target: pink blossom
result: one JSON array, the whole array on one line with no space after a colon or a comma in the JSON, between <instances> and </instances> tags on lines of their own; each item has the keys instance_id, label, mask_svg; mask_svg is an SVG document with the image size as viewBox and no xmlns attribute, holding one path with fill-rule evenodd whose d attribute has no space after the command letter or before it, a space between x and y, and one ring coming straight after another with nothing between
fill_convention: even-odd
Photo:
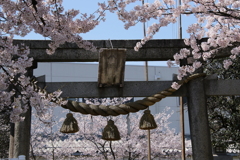
<instances>
[{"instance_id":1,"label":"pink blossom","mask_svg":"<svg viewBox=\"0 0 240 160\"><path fill-rule=\"evenodd\" d=\"M169 61L168 59L167 64L169 68L173 66L174 64L170 59Z\"/></svg>"},{"instance_id":2,"label":"pink blossom","mask_svg":"<svg viewBox=\"0 0 240 160\"><path fill-rule=\"evenodd\" d=\"M223 61L224 67L226 69L227 69L234 63L229 59Z\"/></svg>"},{"instance_id":3,"label":"pink blossom","mask_svg":"<svg viewBox=\"0 0 240 160\"><path fill-rule=\"evenodd\" d=\"M240 47L236 47L231 50L231 54L235 55L239 55L240 51Z\"/></svg>"},{"instance_id":4,"label":"pink blossom","mask_svg":"<svg viewBox=\"0 0 240 160\"><path fill-rule=\"evenodd\" d=\"M182 86L177 83L178 82L173 82L171 86L173 89L177 90Z\"/></svg>"},{"instance_id":5,"label":"pink blossom","mask_svg":"<svg viewBox=\"0 0 240 160\"><path fill-rule=\"evenodd\" d=\"M197 61L196 61L193 63L193 67L196 69L200 68L202 65L202 63Z\"/></svg>"},{"instance_id":6,"label":"pink blossom","mask_svg":"<svg viewBox=\"0 0 240 160\"><path fill-rule=\"evenodd\" d=\"M207 42L203 42L202 41L201 46L204 52L205 51L206 51L210 49L210 47Z\"/></svg>"},{"instance_id":7,"label":"pink blossom","mask_svg":"<svg viewBox=\"0 0 240 160\"><path fill-rule=\"evenodd\" d=\"M230 59L224 61L224 68L228 69L233 63L233 61L239 54L239 47L235 45L240 42L239 15L239 10L240 2L235 0L221 0L217 1L207 0L198 1L186 0L182 0L182 5L175 7L175 0L156 0L151 3L146 3L143 5L138 5L139 0L111 0L102 3L98 3L99 6L93 14L81 13L78 9L65 10L62 4L63 0L37 0L37 5L31 4L31 1L4 0L0 2L0 22L1 34L11 36L7 37L2 36L0 40L0 67L1 71L0 90L0 99L2 106L8 106L14 111L10 111L13 122L21 119L17 113L25 112L29 102L36 108L38 115L43 115L47 110L47 106L54 104L49 102L55 101L55 107L58 104L66 103L58 96L62 93L59 91L49 94L36 90L30 82L29 77L25 77L26 69L32 66L33 59L28 57L30 51L28 47L23 45L15 46L12 44L14 35L25 36L32 31L43 36L48 37L51 41L49 48L46 52L51 55L54 54L56 49L61 45L67 42L74 43L80 48L88 50L95 53L97 49L91 42L84 40L81 36L82 33L88 33L105 20L106 12L116 13L120 21L124 23L125 29L133 27L142 22L151 22L147 30L147 35L142 38L133 49L137 52L147 41L151 40L162 27L169 27L169 24L173 24L181 14L192 15L196 17L196 23L189 25L187 31L189 34L189 38L184 40L185 44L189 46L189 49L184 48L174 55L174 60L176 64L180 64L180 60L192 56L196 61L190 66L183 66L179 68L178 78L181 79L185 76L192 73L202 65L199 59L207 60L218 54L218 50L231 46L232 47ZM12 82L14 86L18 84L23 104L21 109L13 106L12 98L16 92L15 88L4 91ZM200 45L198 41L205 37L207 35L207 42L202 42Z\"/></svg>"}]
</instances>

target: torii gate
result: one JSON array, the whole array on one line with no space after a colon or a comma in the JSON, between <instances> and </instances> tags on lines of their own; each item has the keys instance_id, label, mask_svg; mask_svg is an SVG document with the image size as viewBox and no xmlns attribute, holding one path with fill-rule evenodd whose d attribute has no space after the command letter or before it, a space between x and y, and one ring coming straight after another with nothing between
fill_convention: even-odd
<instances>
[{"instance_id":1,"label":"torii gate","mask_svg":"<svg viewBox=\"0 0 240 160\"><path fill-rule=\"evenodd\" d=\"M240 95L240 80L224 80L204 79L203 77L199 77L182 86L179 90L169 96L182 96L188 98L188 105L192 146L194 160L212 160L213 158L208 124L206 100L206 96L217 95ZM124 87L122 88L111 87L107 88L98 88L97 82L55 82L39 83L39 85L43 87L47 85L47 91L50 92L57 90L61 86L68 86L65 88L61 88L63 92L62 97L97 97L95 98L103 97L125 97L129 96L134 97L146 97L162 91L171 86L172 81L149 81L147 82L124 82ZM162 61L172 59L173 55L178 52L182 48L190 48L184 44L183 40L175 39L170 40L150 40L139 52L135 52L133 49L138 40L113 40L111 41L114 48L123 48L127 49L126 54L126 61ZM99 56L98 53L94 53L77 47L77 45L68 43L63 45L58 49L56 51L54 55L47 55L46 50L50 41L42 40L14 40L14 44L19 44L24 43L25 45L30 47L30 54L29 56L34 58L35 62L91 62L98 61ZM14 137L12 137L14 145L10 145L10 157L16 157L19 155L26 155L28 158L29 150L29 143L30 137L25 135L30 135L30 125L31 121L30 118L31 114L29 110L27 114L26 121L22 122L16 123ZM91 42L98 48L111 48L111 43L107 40L97 40ZM220 51L220 56L225 56L230 53L228 48Z\"/></svg>"}]
</instances>

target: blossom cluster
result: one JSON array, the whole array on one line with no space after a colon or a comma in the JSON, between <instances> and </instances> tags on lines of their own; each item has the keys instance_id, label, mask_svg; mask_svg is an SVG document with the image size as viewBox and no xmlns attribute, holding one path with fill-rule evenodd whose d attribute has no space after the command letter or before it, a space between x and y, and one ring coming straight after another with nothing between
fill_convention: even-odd
<instances>
[{"instance_id":1,"label":"blossom cluster","mask_svg":"<svg viewBox=\"0 0 240 160\"><path fill-rule=\"evenodd\" d=\"M45 115L47 107L53 105L53 101L60 104L64 102L59 98L60 90L52 94L48 94L36 88L31 79L27 74L27 68L31 67L33 59L28 57L30 51L28 47L23 45L15 46L11 43L14 35L25 36L32 31L52 40L47 51L48 54L53 54L58 47L66 42L75 43L80 47L95 53L98 49L90 42L83 39L80 34L89 32L95 28L100 22L105 20L105 12L108 11L117 14L118 18L125 24L125 29L132 27L139 23L143 23L155 20L153 24L148 27L146 34L136 45L134 49L137 51L148 41L162 28L176 22L178 17L183 14L187 15L191 14L196 17L197 23L190 25L187 30L190 36L184 42L190 48L184 48L174 55L175 63L179 65L181 60L191 57L193 58L192 63L179 67L178 80L186 76L193 73L199 68L211 59L218 55L218 51L225 48L231 47L229 58L223 62L226 69L230 67L240 52L240 48L238 45L240 41L240 35L239 20L240 14L239 10L240 2L235 0L220 0L216 1L212 0L182 0L182 5L175 6L175 0L155 0L154 2L142 4L142 0L111 0L102 3L98 3L99 7L93 14L86 14L74 9L65 10L61 0L5 0L0 2L0 34L10 36L7 38L0 36L0 101L0 111L6 110L9 111L12 122L22 120L21 114L26 112L29 105L36 108L38 115ZM173 88L178 88L177 84L173 84ZM168 65L173 65L169 61Z\"/></svg>"},{"instance_id":2,"label":"blossom cluster","mask_svg":"<svg viewBox=\"0 0 240 160\"><path fill-rule=\"evenodd\" d=\"M140 5L141 4L135 6L130 9L129 4L138 2L135 0L112 0L108 1L108 5L101 3L101 9L108 10L111 12L116 12L120 21L125 22L125 28L127 29L135 25L140 22L147 22L154 19L157 21L147 28L147 35L140 41L136 45L134 49L137 51L149 40L163 27L167 26L172 23L175 23L177 19L175 19L181 15L187 15L191 14L195 16L197 20L197 23L191 24L186 31L190 34L190 38L186 39L184 43L192 49L183 49L174 56L175 63L180 65L180 60L189 57L193 57L193 65L190 64L185 66L180 67L178 78L181 79L188 74L192 73L204 63L216 56L219 50L228 47L232 47L231 54L228 60L223 62L226 69L232 65L233 61L239 54L239 50L238 43L240 42L239 29L239 1L231 0L221 0L217 1L209 0L200 1L196 0L183 0L181 5L175 6L175 1L171 0L156 0L152 3L147 3ZM201 40L206 37L204 41Z\"/></svg>"},{"instance_id":3,"label":"blossom cluster","mask_svg":"<svg viewBox=\"0 0 240 160\"><path fill-rule=\"evenodd\" d=\"M97 10L96 14L84 14L77 10L73 9L65 10L62 4L62 0L21 0L17 1L13 0L6 0L0 2L0 22L1 20L0 26L2 34L14 35L25 36L32 31L45 37L47 37L53 41L49 45L48 54L53 54L58 47L66 42L74 42L81 48L95 52L96 48L92 43L82 39L82 37L78 34L88 32L93 29L98 25L100 21L104 20L104 11Z\"/></svg>"},{"instance_id":4,"label":"blossom cluster","mask_svg":"<svg viewBox=\"0 0 240 160\"><path fill-rule=\"evenodd\" d=\"M15 35L24 36L33 31L34 32L52 40L47 51L48 54L53 54L58 47L66 42L74 42L81 48L95 52L96 52L96 47L90 42L82 39L79 33L86 33L93 29L98 25L100 21L104 20L104 11L97 10L95 14L91 14L89 15L80 13L80 11L73 9L65 11L61 0L21 0L17 1L13 0L5 0L0 2L0 51L0 93L0 112L7 114L10 114L10 118L13 123L24 119L23 114L28 110L29 106L35 107L38 116L42 116L46 114L49 107L50 106L60 105L65 102L60 98L61 91L57 91L51 94L48 94L36 87L36 82L33 83L31 75L28 76L27 70L32 66L33 59L28 57L30 51L28 47L23 45L17 46L13 46L13 39ZM9 36L8 38L1 35Z\"/></svg>"},{"instance_id":5,"label":"blossom cluster","mask_svg":"<svg viewBox=\"0 0 240 160\"><path fill-rule=\"evenodd\" d=\"M0 112L5 114L9 114L11 122L17 122L23 120L24 118L22 114L26 112L30 106L34 107L37 110L38 116L43 116L47 111L49 106L60 105L65 102L59 98L61 91L57 91L51 94L48 94L42 90L38 89L35 83L31 79L28 75L28 71L32 64L33 59L28 57L29 52L30 54L29 48L23 45L19 46L14 46L12 43L13 40L12 37L2 37L0 41L1 48L0 51L0 71L1 69L0 76L1 76L0 83L0 101L1 99L0 108ZM54 101L56 103L50 103Z\"/></svg>"},{"instance_id":6,"label":"blossom cluster","mask_svg":"<svg viewBox=\"0 0 240 160\"><path fill-rule=\"evenodd\" d=\"M81 154L76 158L79 159L85 160L114 159L113 155L119 160L124 158L133 159L144 159L147 155L147 141L146 130L139 130L139 120L142 115L139 113L130 114L127 116L122 115L117 117L112 117L120 133L121 140L112 142L101 139L102 131L107 124L107 120L111 117L84 115L73 113L74 117L78 122L80 129L77 133L67 135L59 132L64 118L60 118L61 112L58 112L58 115L51 116L50 120L51 124L46 127L48 129L43 129L44 124L37 119L33 119L31 134L31 153L35 156L42 156L47 159L51 159L74 158L73 153L77 151ZM175 130L168 125L172 122L169 121L173 113L168 106L159 113L153 116L158 126L159 127L151 131L151 158L153 159L159 157L170 159L179 158L181 147L180 134L175 133ZM191 148L190 140L185 140L186 144L186 147ZM191 149L186 149L186 154L192 155ZM62 111L66 114L66 110ZM172 151L166 152L171 149Z\"/></svg>"},{"instance_id":7,"label":"blossom cluster","mask_svg":"<svg viewBox=\"0 0 240 160\"><path fill-rule=\"evenodd\" d=\"M115 97L113 98L84 98L85 102L88 104L103 105L109 106L110 105L119 105L123 103L126 103L132 100L134 98L130 97L123 98L121 97Z\"/></svg>"}]
</instances>

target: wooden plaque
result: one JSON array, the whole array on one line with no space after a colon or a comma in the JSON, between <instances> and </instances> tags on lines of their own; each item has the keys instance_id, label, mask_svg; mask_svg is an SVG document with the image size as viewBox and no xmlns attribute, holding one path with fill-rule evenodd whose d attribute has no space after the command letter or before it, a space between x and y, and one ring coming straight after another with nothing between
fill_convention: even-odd
<instances>
[{"instance_id":1,"label":"wooden plaque","mask_svg":"<svg viewBox=\"0 0 240 160\"><path fill-rule=\"evenodd\" d=\"M126 56L126 49L103 49L102 53L101 51L100 54L99 61L98 80L98 86L100 87L104 87L116 85L122 87L123 87L124 77L125 64Z\"/></svg>"}]
</instances>

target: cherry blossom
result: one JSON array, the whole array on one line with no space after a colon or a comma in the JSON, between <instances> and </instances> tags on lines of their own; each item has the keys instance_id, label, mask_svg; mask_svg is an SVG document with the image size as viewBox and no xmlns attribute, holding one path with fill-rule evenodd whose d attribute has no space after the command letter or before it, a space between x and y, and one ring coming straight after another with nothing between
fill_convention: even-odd
<instances>
[{"instance_id":1,"label":"cherry blossom","mask_svg":"<svg viewBox=\"0 0 240 160\"><path fill-rule=\"evenodd\" d=\"M59 98L61 91L57 91L52 94L48 94L41 90L37 88L35 82L30 77L26 76L27 68L31 67L33 59L28 57L29 52L29 48L23 45L17 46L12 45L12 37L2 37L0 41L1 47L0 54L3 56L0 56L0 65L1 73L0 88L1 86L0 95L1 102L0 107L0 112L8 110L9 111L4 113L7 114L10 112L10 116L11 122L15 122L23 120L22 113L25 113L28 109L30 105L36 108L39 116L44 115L47 109L50 105L50 102L56 102L55 106L59 105L65 102Z\"/></svg>"},{"instance_id":2,"label":"cherry blossom","mask_svg":"<svg viewBox=\"0 0 240 160\"><path fill-rule=\"evenodd\" d=\"M227 69L231 66L233 62L229 59L225 60L224 59L223 65L224 63L224 68Z\"/></svg>"},{"instance_id":3,"label":"cherry blossom","mask_svg":"<svg viewBox=\"0 0 240 160\"><path fill-rule=\"evenodd\" d=\"M79 132L72 134L65 134L58 132L64 119L50 113L48 119L49 123L44 130L42 122L37 119L33 119L31 135L32 156L42 156L47 159L62 159L67 157L69 158L73 157L73 153L77 151L83 154L76 159L90 159L88 160L97 159L114 159L113 156L117 159L129 158L130 159L142 159L147 157L147 136L146 138L147 131L138 129L141 113L131 114L127 116L111 117L92 116L73 113L75 118L78 120L78 125L81 126ZM179 151L181 150L180 134L176 134L174 129L170 128L169 127L170 122L168 121L173 113L167 106L162 112L154 116L158 126L158 128L151 131L151 140L152 158L163 157L170 159L177 158L181 156ZM122 140L109 142L101 139L103 129L106 125L109 119L113 119L120 133L121 139ZM191 148L190 140L186 140L186 144ZM191 150L188 150L187 154L192 155ZM62 112L66 113L66 109ZM44 135L46 136L39 136Z\"/></svg>"},{"instance_id":4,"label":"cherry blossom","mask_svg":"<svg viewBox=\"0 0 240 160\"><path fill-rule=\"evenodd\" d=\"M56 49L62 44L66 42L77 44L81 48L95 52L100 49L95 47L92 43L83 39L80 34L89 32L106 19L104 14L108 11L117 14L119 20L123 22L125 29L133 27L139 23L151 22L154 21L146 30L146 35L138 42L134 48L136 52L145 44L155 36L163 27L167 27L171 24L176 23L179 15L192 15L196 17L196 22L190 25L187 30L190 37L184 40L187 47L180 50L173 58L176 64L180 65L180 60L192 57L192 64L185 64L179 68L178 80L193 73L199 68L212 61L210 60L218 55L218 51L226 48L231 47L228 60L224 61L224 68L228 68L236 61L234 61L239 55L240 30L239 25L239 2L234 0L221 0L217 1L209 0L182 0L181 5L176 6L175 0L155 0L154 2L142 4L140 0L109 0L98 4L99 6L94 13L90 14L82 13L76 9L72 9L66 10L62 4L63 0L5 0L0 2L0 34L2 35L0 39L0 74L1 78L0 83L0 110L8 109L13 123L23 118L18 116L27 111L29 104L37 109L37 115L42 116L47 112L48 106L54 106L52 102L60 104L65 102L60 97L61 90L53 94L48 94L41 90L36 88L31 77L27 76L27 69L31 67L33 59L28 56L30 52L29 47L24 45L14 46L12 42L15 35L24 36L31 32L34 32L50 39L49 49L47 51L48 54L54 54ZM14 97L20 99L22 104L21 107L15 107L13 101Z\"/></svg>"},{"instance_id":5,"label":"cherry blossom","mask_svg":"<svg viewBox=\"0 0 240 160\"><path fill-rule=\"evenodd\" d=\"M0 107L0 111L7 110L10 112L10 117L12 122L23 120L22 113L25 113L30 106L34 107L37 111L37 116L44 116L51 105L52 107L59 105L65 102L60 98L59 98L61 91L57 91L52 94L48 94L42 90L36 87L36 81L33 81L32 77L27 76L27 71L32 65L33 59L28 57L30 51L28 47L23 45L15 46L12 44L14 35L25 36L32 31L45 37L47 37L52 40L47 51L48 54L53 54L58 47L66 42L74 42L80 47L95 52L96 48L92 43L82 39L82 37L78 34L88 32L93 29L99 24L99 22L104 20L104 10L98 10L97 8L95 14L86 14L74 9L64 10L62 4L62 0L5 0L0 2L0 34L5 36L0 36L0 68L1 72L0 89L0 96L1 102ZM13 101L14 97L21 101L21 105L16 105Z\"/></svg>"},{"instance_id":6,"label":"cherry blossom","mask_svg":"<svg viewBox=\"0 0 240 160\"><path fill-rule=\"evenodd\" d=\"M177 83L178 82L173 82L173 84L171 86L172 88L177 90L182 86Z\"/></svg>"},{"instance_id":7,"label":"cherry blossom","mask_svg":"<svg viewBox=\"0 0 240 160\"><path fill-rule=\"evenodd\" d=\"M169 0L156 0L151 3L146 3L143 5L138 5L129 9L129 3L134 3L137 1L121 0L114 0L109 2L108 9L106 3L104 8L102 7L101 9L109 10L116 13L121 21L125 24L125 28L127 29L134 26L138 23L143 22L147 22L151 20L157 20L153 24L148 27L146 36L141 41L137 43L134 49L137 51L159 31L163 27L165 27L172 23L176 23L176 18L183 14L187 15L192 14L197 18L196 23L190 25L187 30L190 36L190 38L184 41L186 45L190 46L192 50L187 49L187 53L183 55L185 49L174 55L175 63L179 65L181 60L191 56L197 61L205 60L204 64L209 62L208 60L217 55L219 49L230 47L233 47L231 51L230 59L224 63L227 69L232 64L230 61L235 59L239 54L239 50L237 42L240 42L239 29L239 2L232 0L227 1L223 0L216 1L208 0L201 1L193 0L183 0L181 5L174 7L175 1ZM189 75L186 73L191 73L198 68L193 69L187 65L183 68L179 70L179 76L180 80L184 76ZM205 37L207 41L200 41Z\"/></svg>"}]
</instances>

